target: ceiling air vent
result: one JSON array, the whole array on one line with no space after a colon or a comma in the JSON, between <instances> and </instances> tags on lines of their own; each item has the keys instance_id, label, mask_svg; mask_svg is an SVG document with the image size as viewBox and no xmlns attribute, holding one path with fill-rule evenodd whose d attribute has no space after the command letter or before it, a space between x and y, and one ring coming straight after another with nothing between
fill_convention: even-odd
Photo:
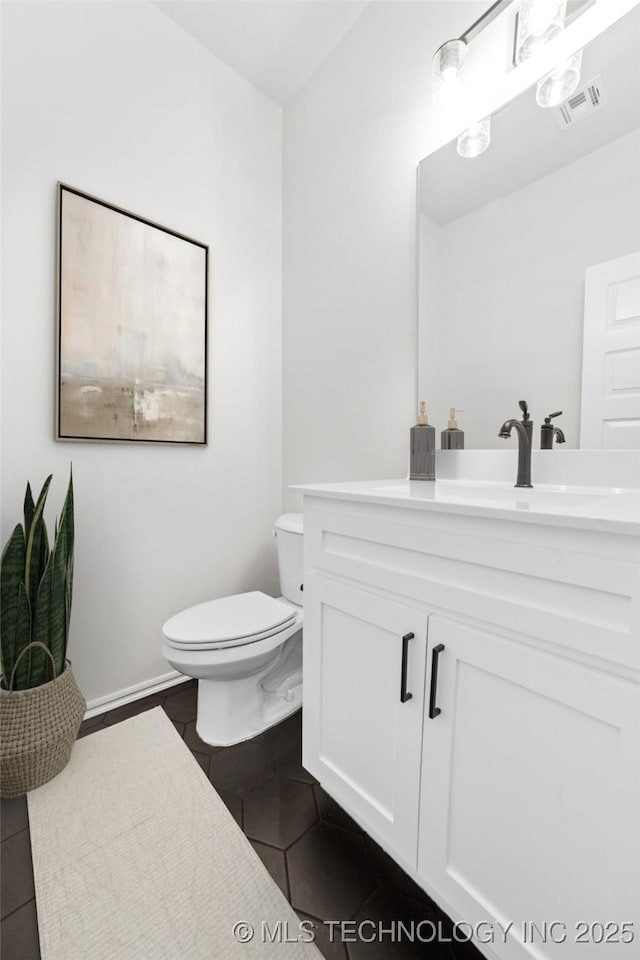
<instances>
[{"instance_id":1,"label":"ceiling air vent","mask_svg":"<svg viewBox=\"0 0 640 960\"><path fill-rule=\"evenodd\" d=\"M593 79L579 87L568 99L558 106L552 109L553 114L560 129L564 129L571 126L589 116L596 110L606 105L607 101L603 89L600 74Z\"/></svg>"}]
</instances>

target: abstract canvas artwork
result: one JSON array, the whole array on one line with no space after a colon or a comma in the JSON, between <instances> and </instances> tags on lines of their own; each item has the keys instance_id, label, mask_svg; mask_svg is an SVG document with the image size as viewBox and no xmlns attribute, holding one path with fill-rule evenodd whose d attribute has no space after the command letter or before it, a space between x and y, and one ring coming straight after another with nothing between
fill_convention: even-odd
<instances>
[{"instance_id":1,"label":"abstract canvas artwork","mask_svg":"<svg viewBox=\"0 0 640 960\"><path fill-rule=\"evenodd\" d=\"M205 245L59 183L59 223L57 439L160 442L203 444L207 443L207 297L208 249Z\"/></svg>"}]
</instances>

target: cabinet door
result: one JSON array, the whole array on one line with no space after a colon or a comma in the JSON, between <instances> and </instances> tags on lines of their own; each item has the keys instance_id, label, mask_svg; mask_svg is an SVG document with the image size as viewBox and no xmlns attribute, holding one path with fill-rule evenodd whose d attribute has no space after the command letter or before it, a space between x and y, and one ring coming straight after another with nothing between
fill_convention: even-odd
<instances>
[{"instance_id":1,"label":"cabinet door","mask_svg":"<svg viewBox=\"0 0 640 960\"><path fill-rule=\"evenodd\" d=\"M303 764L317 777L323 786L367 828L388 844L412 866L416 865L426 646L427 613L315 574L305 575L303 648L304 692L303 729Z\"/></svg>"},{"instance_id":2,"label":"cabinet door","mask_svg":"<svg viewBox=\"0 0 640 960\"><path fill-rule=\"evenodd\" d=\"M639 859L638 832L638 685L436 615L429 619L428 683L431 688L433 650L440 647L434 703L442 712L430 720L428 702L425 717L418 871L461 918L471 923L485 921L514 922L507 944L494 943L493 952L507 960L562 958L569 960L636 957L638 949ZM635 942L625 945L611 925L635 922ZM600 927L590 928L585 943L579 942L583 924L605 924L604 937ZM540 933L526 925L535 922Z\"/></svg>"}]
</instances>

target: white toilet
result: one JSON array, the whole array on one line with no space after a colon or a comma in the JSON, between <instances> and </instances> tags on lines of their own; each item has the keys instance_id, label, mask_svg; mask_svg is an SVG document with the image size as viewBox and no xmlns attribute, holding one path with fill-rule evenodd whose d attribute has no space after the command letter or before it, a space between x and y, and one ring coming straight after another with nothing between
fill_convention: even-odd
<instances>
[{"instance_id":1,"label":"white toilet","mask_svg":"<svg viewBox=\"0 0 640 960\"><path fill-rule=\"evenodd\" d=\"M163 638L162 655L181 674L198 679L197 732L202 740L213 745L229 745L251 738L282 720L297 709L302 703L303 531L302 514L286 514L276 521L277 553L282 597L275 599L258 591L229 596L199 604L172 616L162 627Z\"/></svg>"}]
</instances>

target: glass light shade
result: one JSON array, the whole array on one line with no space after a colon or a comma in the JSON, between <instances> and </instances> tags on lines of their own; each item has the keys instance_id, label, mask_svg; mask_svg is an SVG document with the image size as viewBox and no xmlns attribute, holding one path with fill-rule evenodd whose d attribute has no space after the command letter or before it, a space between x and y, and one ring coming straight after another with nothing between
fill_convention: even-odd
<instances>
[{"instance_id":1,"label":"glass light shade","mask_svg":"<svg viewBox=\"0 0 640 960\"><path fill-rule=\"evenodd\" d=\"M489 147L491 140L491 117L488 117L474 124L466 131L458 137L457 146L457 151L460 156L464 158L475 158L479 156Z\"/></svg>"},{"instance_id":2,"label":"glass light shade","mask_svg":"<svg viewBox=\"0 0 640 960\"><path fill-rule=\"evenodd\" d=\"M457 94L460 88L460 77L467 53L467 44L462 40L456 39L443 44L435 53L432 67L434 100L442 104L449 103Z\"/></svg>"},{"instance_id":3,"label":"glass light shade","mask_svg":"<svg viewBox=\"0 0 640 960\"><path fill-rule=\"evenodd\" d=\"M566 13L567 0L528 0L523 4L522 13L526 21L526 28L528 32L538 35L545 32L551 23L558 20L564 20Z\"/></svg>"},{"instance_id":4,"label":"glass light shade","mask_svg":"<svg viewBox=\"0 0 640 960\"><path fill-rule=\"evenodd\" d=\"M536 100L539 106L546 108L556 106L562 103L574 93L580 82L582 62L582 50L561 64L539 81L537 85Z\"/></svg>"},{"instance_id":5,"label":"glass light shade","mask_svg":"<svg viewBox=\"0 0 640 960\"><path fill-rule=\"evenodd\" d=\"M518 16L518 24L516 44L516 61L519 65L527 60L564 29L564 23L566 16L567 0L524 0Z\"/></svg>"}]
</instances>

